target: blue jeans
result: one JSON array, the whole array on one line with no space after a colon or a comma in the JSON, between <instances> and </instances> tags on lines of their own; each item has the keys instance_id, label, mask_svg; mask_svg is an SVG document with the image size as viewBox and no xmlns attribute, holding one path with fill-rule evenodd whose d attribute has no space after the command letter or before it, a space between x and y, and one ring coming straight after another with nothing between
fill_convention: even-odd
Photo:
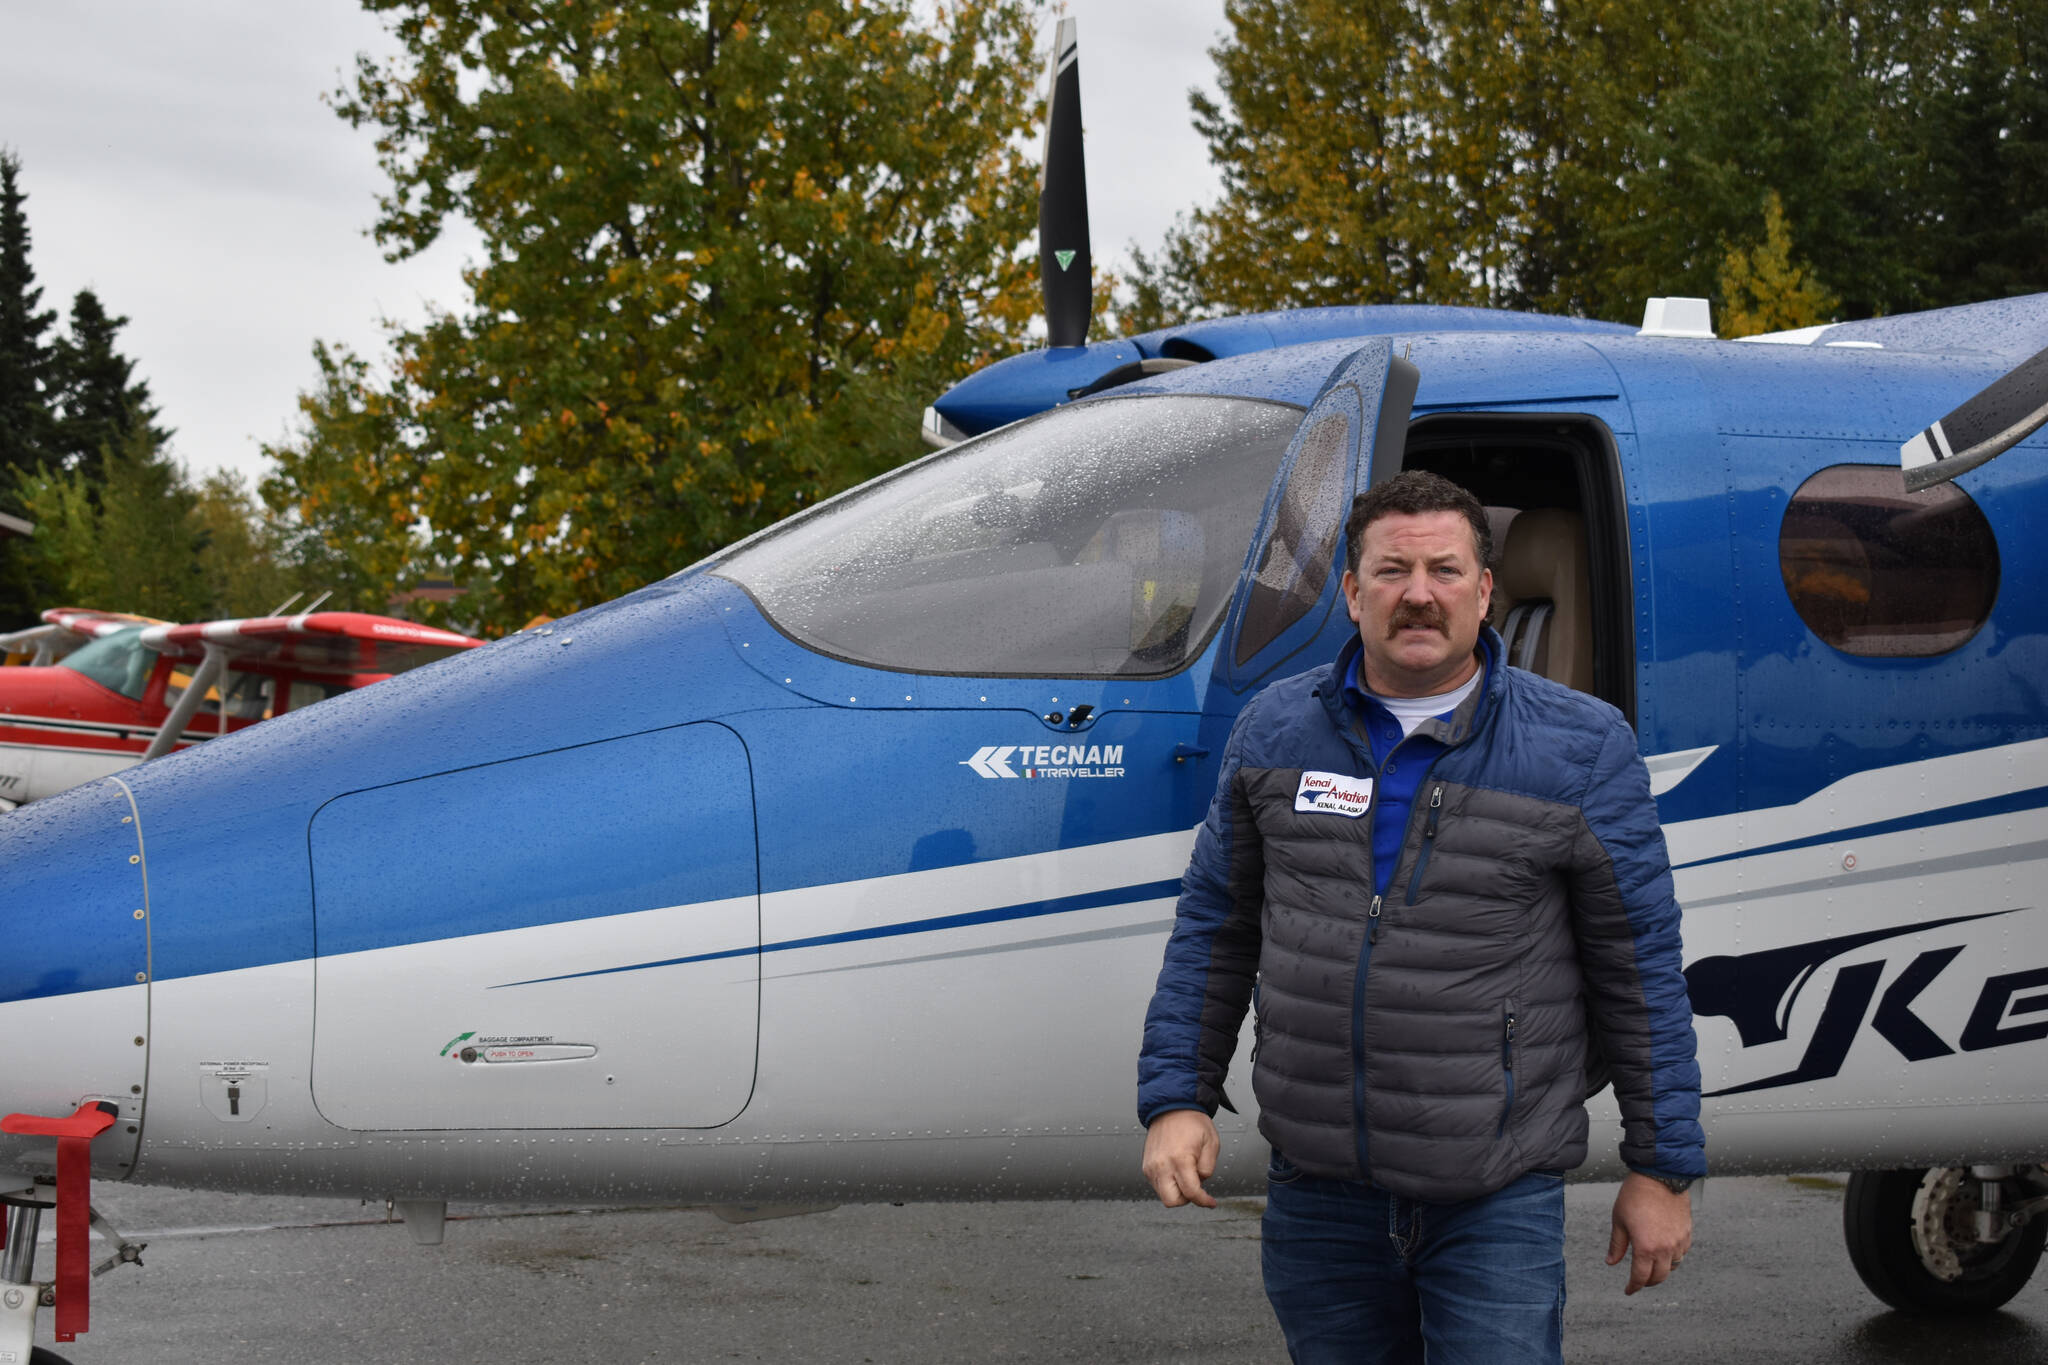
<instances>
[{"instance_id":1,"label":"blue jeans","mask_svg":"<svg viewBox=\"0 0 2048 1365\"><path fill-rule=\"evenodd\" d=\"M1392 1195L1369 1184L1323 1179L1301 1173L1276 1150L1269 1173L1268 1202L1262 1227L1262 1268L1267 1293L1296 1365L1424 1362L1434 1365L1559 1365L1565 1296L1563 1179L1556 1173L1532 1172L1493 1194L1459 1202L1434 1204Z\"/></svg>"}]
</instances>

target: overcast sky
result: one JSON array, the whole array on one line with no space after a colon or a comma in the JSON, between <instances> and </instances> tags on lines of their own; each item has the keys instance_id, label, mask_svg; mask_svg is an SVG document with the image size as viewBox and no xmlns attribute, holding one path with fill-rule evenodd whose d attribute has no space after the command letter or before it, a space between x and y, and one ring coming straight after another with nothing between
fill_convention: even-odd
<instances>
[{"instance_id":1,"label":"overcast sky","mask_svg":"<svg viewBox=\"0 0 2048 1365\"><path fill-rule=\"evenodd\" d=\"M342 81L357 52L392 50L380 22L347 0L74 0L0 0L0 143L20 156L37 282L63 326L75 291L90 286L110 311L131 319L120 342L176 432L172 449L196 475L224 465L255 477L265 466L258 444L280 440L296 419L296 395L314 380L311 346L319 338L382 357L385 320L416 323L430 307L462 304L461 269L477 238L458 223L424 257L389 265L366 234L383 181L367 131L351 130L320 99ZM1222 0L1069 0L1081 30L1084 121L1088 127L1092 233L1096 259L1115 269L1129 241L1156 246L1177 213L1214 198L1217 177L1188 118L1187 89L1214 84L1208 50L1222 26Z\"/></svg>"}]
</instances>

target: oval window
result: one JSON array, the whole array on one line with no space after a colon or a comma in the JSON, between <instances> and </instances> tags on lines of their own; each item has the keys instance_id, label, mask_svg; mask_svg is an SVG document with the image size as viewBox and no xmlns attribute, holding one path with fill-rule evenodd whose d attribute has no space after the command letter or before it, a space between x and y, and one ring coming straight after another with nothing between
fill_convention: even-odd
<instances>
[{"instance_id":1,"label":"oval window","mask_svg":"<svg viewBox=\"0 0 2048 1365\"><path fill-rule=\"evenodd\" d=\"M1996 539L1986 518L1968 494L1950 482L1909 495L1897 466L1838 464L1808 477L1790 500L1780 529L1780 567L1785 587L1801 619L1827 644L1849 654L1873 657L1927 657L1952 651L1972 637L1988 618L1998 592L2000 572Z\"/></svg>"}]
</instances>

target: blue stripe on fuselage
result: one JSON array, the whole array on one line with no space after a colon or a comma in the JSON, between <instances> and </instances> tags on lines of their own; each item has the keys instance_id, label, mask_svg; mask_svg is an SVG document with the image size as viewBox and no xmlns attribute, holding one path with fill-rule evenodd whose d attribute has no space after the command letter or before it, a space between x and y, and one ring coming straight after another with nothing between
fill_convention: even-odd
<instances>
[{"instance_id":1,"label":"blue stripe on fuselage","mask_svg":"<svg viewBox=\"0 0 2048 1365\"><path fill-rule=\"evenodd\" d=\"M1180 880L1177 878L978 911L781 941L773 944L749 945L714 952L499 984L495 989L697 963L715 960L1054 915L1179 896Z\"/></svg>"},{"instance_id":2,"label":"blue stripe on fuselage","mask_svg":"<svg viewBox=\"0 0 2048 1365\"><path fill-rule=\"evenodd\" d=\"M1762 843L1720 854L1674 865L1674 870L1699 868L1726 861L1893 833L1918 830L1930 832L1939 827L1928 822L1935 810L1911 813L1878 821L1826 830L1806 837L1770 843ZM2034 787L2022 791L1937 809L1941 826L1957 824L1969 820L2036 809L2048 802L2048 787Z\"/></svg>"}]
</instances>

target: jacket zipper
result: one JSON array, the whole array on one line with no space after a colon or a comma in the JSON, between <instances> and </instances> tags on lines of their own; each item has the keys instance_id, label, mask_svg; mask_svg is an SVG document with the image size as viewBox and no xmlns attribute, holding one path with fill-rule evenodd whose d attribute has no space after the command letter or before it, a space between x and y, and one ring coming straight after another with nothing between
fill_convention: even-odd
<instances>
[{"instance_id":1,"label":"jacket zipper","mask_svg":"<svg viewBox=\"0 0 2048 1365\"><path fill-rule=\"evenodd\" d=\"M1360 950L1354 989L1352 1032L1354 1132L1361 1179L1370 1179L1368 1136L1365 1114L1364 1057L1363 1033L1365 1009L1365 993L1372 947L1378 940L1383 898L1376 892L1368 910L1368 932ZM1363 756L1372 767L1375 782L1366 817L1365 842L1369 855L1374 846L1373 830L1377 814L1380 770L1368 742L1363 748ZM1434 789L1422 858L1424 862L1434 837L1442 790L1441 784ZM1426 785L1441 757L1468 742L1470 735L1458 745L1448 745L1432 758L1423 778ZM1353 742L1353 754L1360 754L1360 746ZM1503 1113L1502 1127L1504 1131L1507 1116ZM1412 880L1419 881L1420 867Z\"/></svg>"},{"instance_id":2,"label":"jacket zipper","mask_svg":"<svg viewBox=\"0 0 2048 1365\"><path fill-rule=\"evenodd\" d=\"M1504 1103L1496 1134L1497 1138L1503 1135L1513 1111L1515 1096L1514 1048L1517 1021L1514 1003L1510 1001L1504 1007L1504 1023L1502 1047L1502 1063L1504 1075Z\"/></svg>"},{"instance_id":3,"label":"jacket zipper","mask_svg":"<svg viewBox=\"0 0 2048 1365\"><path fill-rule=\"evenodd\" d=\"M1363 1040L1365 1001L1371 952L1379 940L1384 897L1376 891L1368 908L1368 931L1360 952L1354 990L1352 1037L1355 1135L1362 1179L1370 1179L1370 1170L1366 1120L1363 1063L1365 1052ZM1374 830L1379 804L1379 769L1375 765L1373 790L1366 818L1365 841L1368 853L1375 847ZM1434 836L1436 809L1440 804L1442 788L1435 787L1428 829L1430 837ZM1440 753L1431 758L1430 772L1441 757ZM1401 745L1398 741L1389 759Z\"/></svg>"},{"instance_id":4,"label":"jacket zipper","mask_svg":"<svg viewBox=\"0 0 2048 1365\"><path fill-rule=\"evenodd\" d=\"M1353 991L1352 1030L1352 1050L1354 1143L1359 1166L1359 1180L1371 1178L1365 1108L1364 1049L1363 1037L1366 993L1371 952L1377 938L1383 897L1374 893L1368 911L1368 933L1360 947ZM1369 867L1380 794L1377 767L1365 819L1365 842Z\"/></svg>"},{"instance_id":5,"label":"jacket zipper","mask_svg":"<svg viewBox=\"0 0 2048 1365\"><path fill-rule=\"evenodd\" d=\"M1422 877L1434 845L1444 790L1442 783L1433 787L1428 806L1428 814L1423 833L1423 840L1409 884L1406 903L1412 906L1416 901Z\"/></svg>"}]
</instances>

